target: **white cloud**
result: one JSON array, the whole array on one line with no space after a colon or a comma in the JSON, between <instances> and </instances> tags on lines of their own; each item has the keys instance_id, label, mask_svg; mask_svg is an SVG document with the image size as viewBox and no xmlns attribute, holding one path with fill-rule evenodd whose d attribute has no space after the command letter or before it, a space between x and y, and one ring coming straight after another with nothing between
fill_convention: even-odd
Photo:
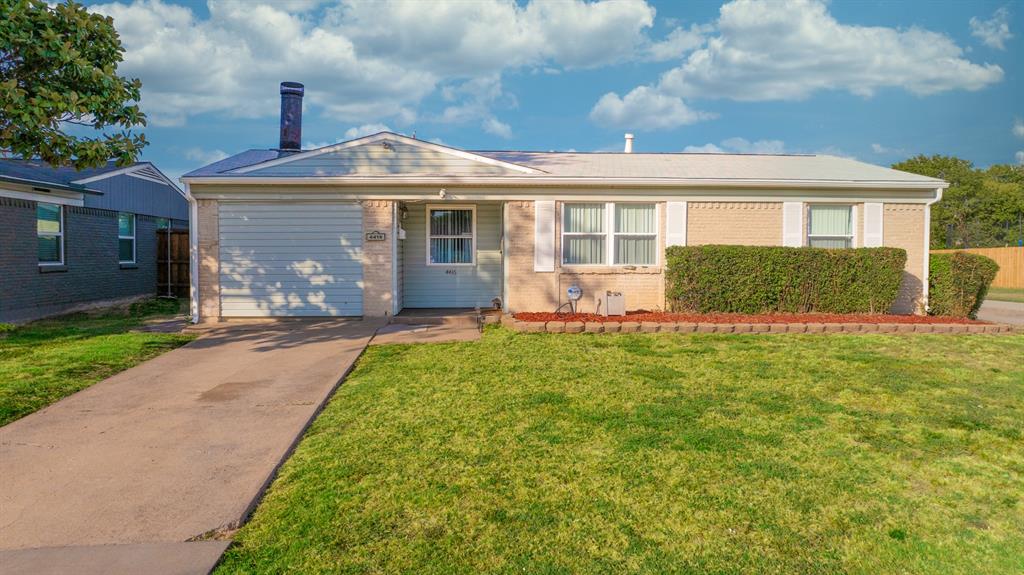
<instances>
[{"instance_id":1,"label":"white cloud","mask_svg":"<svg viewBox=\"0 0 1024 575\"><path fill-rule=\"evenodd\" d=\"M198 147L192 147L184 150L184 157L188 160L194 161L205 165L213 163L228 157L229 154L220 149L208 150Z\"/></svg>"},{"instance_id":2,"label":"white cloud","mask_svg":"<svg viewBox=\"0 0 1024 575\"><path fill-rule=\"evenodd\" d=\"M681 98L664 94L646 86L640 86L622 97L613 92L605 94L595 105L590 112L590 119L602 126L642 130L669 129L717 117L713 114L689 108Z\"/></svg>"},{"instance_id":3,"label":"white cloud","mask_svg":"<svg viewBox=\"0 0 1024 575\"><path fill-rule=\"evenodd\" d=\"M986 45L992 48L1000 50L1005 50L1005 42L1013 37L1009 29L1009 10L1005 7L1001 7L995 11L990 19L985 20L981 20L976 17L972 17L969 22L969 26L972 36L978 38Z\"/></svg>"},{"instance_id":4,"label":"white cloud","mask_svg":"<svg viewBox=\"0 0 1024 575\"><path fill-rule=\"evenodd\" d=\"M119 72L143 79L142 107L154 125L183 125L192 114L217 113L234 118L276 115L277 83L283 80L301 81L307 86L307 103L338 120L364 122L392 121L407 126L417 119L419 104L440 86L525 67L590 68L632 59L650 43L646 35L653 22L654 10L642 0L586 2L531 2L524 5L498 0L431 2L348 2L320 7L320 0L237 2L207 0L209 17L201 17L190 8L155 0L139 0L91 6L91 10L113 17L127 51Z\"/></svg>"},{"instance_id":5,"label":"white cloud","mask_svg":"<svg viewBox=\"0 0 1024 575\"><path fill-rule=\"evenodd\" d=\"M482 127L485 132L507 139L512 137L511 127L507 124L498 120L497 118L489 117L482 122Z\"/></svg>"},{"instance_id":6,"label":"white cloud","mask_svg":"<svg viewBox=\"0 0 1024 575\"><path fill-rule=\"evenodd\" d=\"M995 64L976 64L964 58L964 50L946 35L914 27L907 29L848 25L838 22L828 11L826 4L818 0L790 0L784 3L761 0L736 0L722 6L714 27L717 33L708 37L704 46L689 53L681 65L664 73L656 83L636 88L623 99L614 93L605 94L594 107L592 118L605 118L607 113L595 113L609 107L619 107L633 95L636 100L671 102L681 111L687 102L697 98L722 98L743 101L798 100L807 98L819 91L845 91L868 98L881 89L902 89L921 96L952 90L978 90L1002 80L1003 70ZM681 114L675 122L651 120L647 123L670 127L688 123L680 120L693 118Z\"/></svg>"},{"instance_id":7,"label":"white cloud","mask_svg":"<svg viewBox=\"0 0 1024 575\"><path fill-rule=\"evenodd\" d=\"M1024 150L1015 153L1015 158L1018 164L1024 166Z\"/></svg>"},{"instance_id":8,"label":"white cloud","mask_svg":"<svg viewBox=\"0 0 1024 575\"><path fill-rule=\"evenodd\" d=\"M885 146L881 144L876 143L872 143L871 146L873 153L883 155L905 154L907 152L901 148L894 148Z\"/></svg>"},{"instance_id":9,"label":"white cloud","mask_svg":"<svg viewBox=\"0 0 1024 575\"><path fill-rule=\"evenodd\" d=\"M512 134L511 127L494 116L492 112L493 107L514 108L519 104L514 96L503 91L500 74L494 74L475 78L458 85L445 86L441 90L442 99L454 103L445 108L439 117L427 119L446 124L455 124L478 123L485 132L504 138L510 138Z\"/></svg>"},{"instance_id":10,"label":"white cloud","mask_svg":"<svg viewBox=\"0 0 1024 575\"><path fill-rule=\"evenodd\" d=\"M677 27L670 32L664 40L652 43L648 50L648 59L655 61L662 61L680 58L685 54L703 45L707 34L713 30L713 26L693 24L689 29Z\"/></svg>"},{"instance_id":11,"label":"white cloud","mask_svg":"<svg viewBox=\"0 0 1024 575\"><path fill-rule=\"evenodd\" d=\"M752 142L740 137L733 137L720 142L720 145L709 143L699 146L686 146L683 151L693 153L738 153L761 154L780 154L785 153L785 146L783 141L779 140L759 140Z\"/></svg>"},{"instance_id":12,"label":"white cloud","mask_svg":"<svg viewBox=\"0 0 1024 575\"><path fill-rule=\"evenodd\" d=\"M1024 138L1024 120L1019 118L1015 118L1012 129L1012 133L1017 137Z\"/></svg>"},{"instance_id":13,"label":"white cloud","mask_svg":"<svg viewBox=\"0 0 1024 575\"><path fill-rule=\"evenodd\" d=\"M344 132L344 140L350 140L386 131L392 131L387 125L380 123L370 123L350 128Z\"/></svg>"}]
</instances>

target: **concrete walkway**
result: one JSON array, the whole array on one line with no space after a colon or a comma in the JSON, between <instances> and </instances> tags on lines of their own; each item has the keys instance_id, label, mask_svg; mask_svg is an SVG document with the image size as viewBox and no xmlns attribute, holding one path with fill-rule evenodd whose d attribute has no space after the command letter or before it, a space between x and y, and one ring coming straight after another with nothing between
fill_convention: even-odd
<instances>
[{"instance_id":1,"label":"concrete walkway","mask_svg":"<svg viewBox=\"0 0 1024 575\"><path fill-rule=\"evenodd\" d=\"M6 572L16 554L2 550L50 547L51 560L67 559L59 548L147 543L182 543L212 531L235 528L247 516L275 471L381 324L373 322L331 320L327 321L284 321L214 328L194 342L96 384L0 429L0 571ZM116 554L118 548L96 548L95 553ZM138 554L139 546L126 545L124 551ZM40 550L34 557L38 562L47 555ZM43 571L47 564L37 562L35 571ZM148 568L139 572L158 573Z\"/></svg>"},{"instance_id":2,"label":"concrete walkway","mask_svg":"<svg viewBox=\"0 0 1024 575\"><path fill-rule=\"evenodd\" d=\"M1015 325L1024 325L1024 303L1009 302L994 300L985 300L979 310L978 319L991 322Z\"/></svg>"}]
</instances>

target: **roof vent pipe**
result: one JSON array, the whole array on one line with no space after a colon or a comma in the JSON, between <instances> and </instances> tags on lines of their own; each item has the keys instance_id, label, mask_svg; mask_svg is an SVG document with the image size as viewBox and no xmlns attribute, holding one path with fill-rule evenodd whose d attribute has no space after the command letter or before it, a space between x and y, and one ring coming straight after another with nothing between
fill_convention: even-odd
<instances>
[{"instance_id":1,"label":"roof vent pipe","mask_svg":"<svg viewBox=\"0 0 1024 575\"><path fill-rule=\"evenodd\" d=\"M295 82L281 82L280 87L281 102L280 123L280 138L279 147L280 151L295 152L301 151L302 103L304 92L303 84Z\"/></svg>"},{"instance_id":2,"label":"roof vent pipe","mask_svg":"<svg viewBox=\"0 0 1024 575\"><path fill-rule=\"evenodd\" d=\"M633 146L634 134L630 133L625 133L625 142L624 153L633 153Z\"/></svg>"}]
</instances>

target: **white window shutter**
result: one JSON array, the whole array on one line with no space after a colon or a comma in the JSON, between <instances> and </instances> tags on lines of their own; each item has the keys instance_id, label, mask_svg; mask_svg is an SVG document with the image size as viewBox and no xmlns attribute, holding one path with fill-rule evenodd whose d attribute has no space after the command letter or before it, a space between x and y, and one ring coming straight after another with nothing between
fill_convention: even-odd
<instances>
[{"instance_id":1,"label":"white window shutter","mask_svg":"<svg viewBox=\"0 0 1024 575\"><path fill-rule=\"evenodd\" d=\"M863 247L881 247L883 244L883 203L864 203L864 224Z\"/></svg>"},{"instance_id":2,"label":"white window shutter","mask_svg":"<svg viewBox=\"0 0 1024 575\"><path fill-rule=\"evenodd\" d=\"M782 245L789 247L799 247L803 245L804 229L803 221L804 207L803 202L783 202L783 232Z\"/></svg>"},{"instance_id":3,"label":"white window shutter","mask_svg":"<svg viewBox=\"0 0 1024 575\"><path fill-rule=\"evenodd\" d=\"M666 202L666 247L675 246L685 246L687 238L687 202L670 202Z\"/></svg>"},{"instance_id":4,"label":"white window shutter","mask_svg":"<svg viewBox=\"0 0 1024 575\"><path fill-rule=\"evenodd\" d=\"M555 201L534 201L535 211L535 253L534 272L554 272L555 218Z\"/></svg>"}]
</instances>

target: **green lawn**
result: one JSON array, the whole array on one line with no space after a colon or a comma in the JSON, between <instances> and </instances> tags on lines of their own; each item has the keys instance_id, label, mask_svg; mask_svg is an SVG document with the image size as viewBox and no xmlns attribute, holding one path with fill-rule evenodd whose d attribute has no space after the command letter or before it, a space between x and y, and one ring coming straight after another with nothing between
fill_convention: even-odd
<instances>
[{"instance_id":1,"label":"green lawn","mask_svg":"<svg viewBox=\"0 0 1024 575\"><path fill-rule=\"evenodd\" d=\"M1022 303L1024 303L1024 288L1012 288L990 287L986 299Z\"/></svg>"},{"instance_id":2,"label":"green lawn","mask_svg":"<svg viewBox=\"0 0 1024 575\"><path fill-rule=\"evenodd\" d=\"M0 425L6 424L114 374L190 341L192 336L173 334L129 333L130 329L138 327L145 319L178 313L179 301L154 299L140 302L129 307L101 312L82 313L34 322L18 328L0 340Z\"/></svg>"},{"instance_id":3,"label":"green lawn","mask_svg":"<svg viewBox=\"0 0 1024 575\"><path fill-rule=\"evenodd\" d=\"M250 522L240 530L217 573L829 573L1021 574L1024 564L1024 336L868 336L586 335L518 334L490 327L480 343L370 347L287 463Z\"/></svg>"}]
</instances>

